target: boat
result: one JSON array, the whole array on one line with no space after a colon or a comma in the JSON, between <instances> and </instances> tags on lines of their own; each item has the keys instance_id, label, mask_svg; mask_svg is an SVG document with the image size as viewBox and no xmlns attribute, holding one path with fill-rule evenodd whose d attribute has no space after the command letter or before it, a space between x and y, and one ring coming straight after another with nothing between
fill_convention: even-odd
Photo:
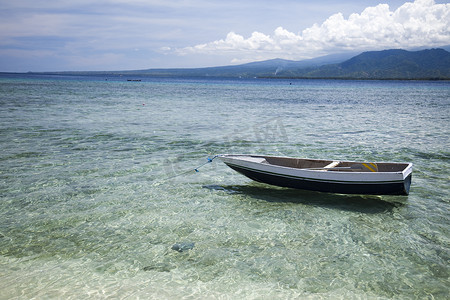
<instances>
[{"instance_id":1,"label":"boat","mask_svg":"<svg viewBox=\"0 0 450 300\"><path fill-rule=\"evenodd\" d=\"M372 162L345 161L333 160L306 159L287 157L252 155L242 155L222 154L216 156L229 167L251 179L260 182L276 186L331 193L350 194L395 195L409 195L412 175L412 163Z\"/></svg>"}]
</instances>

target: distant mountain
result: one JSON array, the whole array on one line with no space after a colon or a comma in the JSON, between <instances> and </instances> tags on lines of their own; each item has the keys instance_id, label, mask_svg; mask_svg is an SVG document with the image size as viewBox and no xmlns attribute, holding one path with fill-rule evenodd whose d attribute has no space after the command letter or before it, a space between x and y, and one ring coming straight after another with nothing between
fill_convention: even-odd
<instances>
[{"instance_id":1,"label":"distant mountain","mask_svg":"<svg viewBox=\"0 0 450 300\"><path fill-rule=\"evenodd\" d=\"M280 72L288 70L294 70L317 67L329 64L342 62L358 53L344 53L324 56L312 59L297 61L278 59L254 62L239 65L215 67L199 68L164 69L151 69L135 71L129 71L129 73L157 76L190 76L213 77L242 77L246 78L257 77L276 77Z\"/></svg>"},{"instance_id":2,"label":"distant mountain","mask_svg":"<svg viewBox=\"0 0 450 300\"><path fill-rule=\"evenodd\" d=\"M415 51L397 50L389 50L365 52L341 63L322 66L317 68L312 68L292 70L288 73L279 75L312 78L347 78L370 79L450 79L450 53L442 49L430 49L428 50Z\"/></svg>"},{"instance_id":3,"label":"distant mountain","mask_svg":"<svg viewBox=\"0 0 450 300\"><path fill-rule=\"evenodd\" d=\"M450 52L443 49L430 49L415 51L395 50L372 51L361 53L347 53L330 55L307 60L297 61L276 59L231 66L200 68L154 69L127 71L89 72L54 72L45 74L105 75L142 76L164 76L168 77L177 76L216 77L234 77L251 78L255 77L276 78L325 78L348 79L417 79L440 80L450 80Z\"/></svg>"},{"instance_id":4,"label":"distant mountain","mask_svg":"<svg viewBox=\"0 0 450 300\"><path fill-rule=\"evenodd\" d=\"M152 69L131 72L135 74L158 76L178 76L243 77L298 78L325 78L360 79L450 79L450 53L443 49L430 49L417 51L395 50L389 50L365 52L358 55L350 54L330 55L308 60L296 61L277 59L231 66L189 69Z\"/></svg>"}]
</instances>

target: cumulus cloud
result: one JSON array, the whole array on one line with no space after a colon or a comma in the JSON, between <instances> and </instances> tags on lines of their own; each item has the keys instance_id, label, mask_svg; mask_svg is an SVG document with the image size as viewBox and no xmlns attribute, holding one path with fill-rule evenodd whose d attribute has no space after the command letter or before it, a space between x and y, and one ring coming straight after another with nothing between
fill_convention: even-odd
<instances>
[{"instance_id":1,"label":"cumulus cloud","mask_svg":"<svg viewBox=\"0 0 450 300\"><path fill-rule=\"evenodd\" d=\"M402 48L443 46L450 43L450 4L437 4L432 0L417 0L413 2L407 2L392 12L388 4L380 4L376 6L366 8L361 14L355 13L346 18L341 13L337 13L331 16L321 24L316 24L298 33L291 32L281 27L276 28L271 36L255 31L250 37L246 38L234 32L230 32L224 39L176 50L181 55L201 53L202 54L233 54L241 56L234 61L243 61L245 56L262 57L272 57L276 56L293 59L313 57L333 52L350 50L355 51L372 50L388 48Z\"/></svg>"}]
</instances>

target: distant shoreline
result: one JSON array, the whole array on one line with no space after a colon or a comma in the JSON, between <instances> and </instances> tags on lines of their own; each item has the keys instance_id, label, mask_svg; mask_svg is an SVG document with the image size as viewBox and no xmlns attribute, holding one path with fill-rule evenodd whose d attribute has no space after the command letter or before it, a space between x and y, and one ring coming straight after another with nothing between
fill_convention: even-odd
<instances>
[{"instance_id":1,"label":"distant shoreline","mask_svg":"<svg viewBox=\"0 0 450 300\"><path fill-rule=\"evenodd\" d=\"M257 78L270 79L288 79L286 80L293 79L314 79L325 80L323 79L330 80L367 80L374 81L378 80L389 81L450 81L450 78L372 78L344 77L259 77Z\"/></svg>"},{"instance_id":2,"label":"distant shoreline","mask_svg":"<svg viewBox=\"0 0 450 300\"><path fill-rule=\"evenodd\" d=\"M218 76L186 75L156 74L140 74L123 72L95 71L64 71L60 72L0 72L0 75L7 76L9 75L16 76L83 76L87 77L91 76L99 77L104 76L119 77L123 77L124 81L140 81L136 78L187 78L210 79L232 79L236 80L241 79L265 79L288 80L362 80L375 81L379 80L384 81L450 81L450 78L443 77L443 78L428 77L422 78L375 78L353 77L316 77L294 76L247 76Z\"/></svg>"}]
</instances>

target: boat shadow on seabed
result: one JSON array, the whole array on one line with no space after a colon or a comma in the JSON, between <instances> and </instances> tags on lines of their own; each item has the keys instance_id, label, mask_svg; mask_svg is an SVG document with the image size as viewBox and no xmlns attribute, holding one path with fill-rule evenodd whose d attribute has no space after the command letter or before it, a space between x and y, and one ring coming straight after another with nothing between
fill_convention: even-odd
<instances>
[{"instance_id":1,"label":"boat shadow on seabed","mask_svg":"<svg viewBox=\"0 0 450 300\"><path fill-rule=\"evenodd\" d=\"M245 195L252 198L269 202L282 203L294 203L315 206L328 207L326 208L372 214L391 212L396 208L406 205L407 197L403 196L387 196L365 195L341 194L326 193L294 189L273 187L258 183L253 183L246 185L207 185L202 187L212 190L223 191L229 194L235 195L236 194Z\"/></svg>"}]
</instances>

